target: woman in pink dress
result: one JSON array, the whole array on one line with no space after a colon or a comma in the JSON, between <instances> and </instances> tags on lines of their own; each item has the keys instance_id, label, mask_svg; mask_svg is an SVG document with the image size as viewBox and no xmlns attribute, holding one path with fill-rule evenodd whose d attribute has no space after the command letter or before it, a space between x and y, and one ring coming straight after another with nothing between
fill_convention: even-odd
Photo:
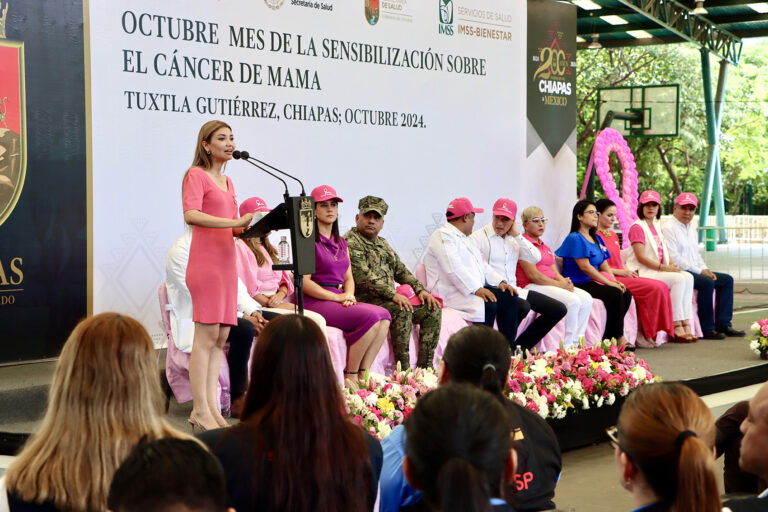
<instances>
[{"instance_id":1,"label":"woman in pink dress","mask_svg":"<svg viewBox=\"0 0 768 512\"><path fill-rule=\"evenodd\" d=\"M248 214L239 218L233 183L223 172L226 162L231 159L235 146L231 128L222 121L208 121L199 131L193 164L184 176L182 190L184 221L193 227L186 281L192 299L194 328L193 345L189 363L190 384L193 397L193 408L188 422L204 430L227 426L217 406L217 383L223 348L229 333L230 326L237 324L237 281L233 235L239 234L254 215Z\"/></svg>"},{"instance_id":2,"label":"woman in pink dress","mask_svg":"<svg viewBox=\"0 0 768 512\"><path fill-rule=\"evenodd\" d=\"M613 269L614 276L629 289L636 301L639 319L642 327L644 336L648 339L655 339L658 332L663 331L670 336L674 336L672 308L668 286L664 282L653 279L639 277L638 272L625 269L622 262L618 237L612 228L616 219L616 206L614 202L608 199L599 199L595 205L597 210L600 214L598 224L598 230L611 257L608 261L609 266Z\"/></svg>"}]
</instances>

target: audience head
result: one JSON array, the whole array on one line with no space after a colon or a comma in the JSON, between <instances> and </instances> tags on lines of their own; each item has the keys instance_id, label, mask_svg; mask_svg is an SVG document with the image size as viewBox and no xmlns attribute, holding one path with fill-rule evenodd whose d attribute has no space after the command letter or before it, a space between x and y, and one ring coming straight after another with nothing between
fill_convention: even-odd
<instances>
[{"instance_id":1,"label":"audience head","mask_svg":"<svg viewBox=\"0 0 768 512\"><path fill-rule=\"evenodd\" d=\"M304 316L289 314L271 320L261 333L252 357L250 382L241 418L244 424L253 434L256 451L264 456L255 462L256 481L268 481L268 488L254 488L254 499L266 498L272 510L364 510L368 501L368 490L373 475L363 432L347 418L339 385L334 372L324 334L315 322ZM328 471L330 461L334 471Z\"/></svg>"},{"instance_id":2,"label":"audience head","mask_svg":"<svg viewBox=\"0 0 768 512\"><path fill-rule=\"evenodd\" d=\"M653 501L670 504L673 510L711 512L720 511L719 495L714 470L714 456L715 430L713 417L708 407L691 389L679 383L656 383L643 386L630 394L621 410L617 427L616 460L624 487L637 495L652 496Z\"/></svg>"},{"instance_id":3,"label":"audience head","mask_svg":"<svg viewBox=\"0 0 768 512\"><path fill-rule=\"evenodd\" d=\"M338 207L338 203L343 201L337 194L334 188L327 185L321 185L313 189L311 193L315 201L315 210L316 228L318 224L331 225L331 234L336 243L339 243ZM320 235L319 230L315 228L315 240L320 242Z\"/></svg>"},{"instance_id":4,"label":"audience head","mask_svg":"<svg viewBox=\"0 0 768 512\"><path fill-rule=\"evenodd\" d=\"M465 197L453 199L449 204L446 211L446 219L465 235L470 235L473 229L475 214L484 212L484 209L474 207L469 199Z\"/></svg>"},{"instance_id":5,"label":"audience head","mask_svg":"<svg viewBox=\"0 0 768 512\"><path fill-rule=\"evenodd\" d=\"M764 481L768 481L768 383L765 383L750 401L748 416L742 423L740 428L744 436L741 442L739 465L742 470L756 475Z\"/></svg>"},{"instance_id":6,"label":"audience head","mask_svg":"<svg viewBox=\"0 0 768 512\"><path fill-rule=\"evenodd\" d=\"M217 156L226 160L231 159L231 154L228 159L222 155L217 155L216 148L211 146L214 139L223 134L229 139L232 134L231 126L222 121L216 120L212 120L207 122L200 128L195 149L192 167L199 167L203 169L210 169L214 161ZM231 148L234 151L234 142Z\"/></svg>"},{"instance_id":7,"label":"audience head","mask_svg":"<svg viewBox=\"0 0 768 512\"><path fill-rule=\"evenodd\" d=\"M510 434L511 426L507 412L497 398L468 384L452 384L438 388L422 397L405 423L407 438L403 470L407 479L414 488L422 491L428 503L441 512L464 511L491 511L491 497L501 497L504 486L514 476L515 456Z\"/></svg>"},{"instance_id":8,"label":"audience head","mask_svg":"<svg viewBox=\"0 0 768 512\"><path fill-rule=\"evenodd\" d=\"M661 215L661 200L658 192L651 190L645 190L640 196L638 201L637 214L640 220L653 220L653 218L660 219Z\"/></svg>"},{"instance_id":9,"label":"audience head","mask_svg":"<svg viewBox=\"0 0 768 512\"><path fill-rule=\"evenodd\" d=\"M525 231L528 235L534 238L539 238L544 232L548 219L544 217L543 211L540 207L534 206L529 206L522 212L521 217L522 224Z\"/></svg>"},{"instance_id":10,"label":"audience head","mask_svg":"<svg viewBox=\"0 0 768 512\"><path fill-rule=\"evenodd\" d=\"M388 210L388 205L383 199L370 195L360 199L358 204L359 212L355 218L357 229L362 235L371 240L375 240L382 228L384 223L384 217Z\"/></svg>"},{"instance_id":11,"label":"audience head","mask_svg":"<svg viewBox=\"0 0 768 512\"><path fill-rule=\"evenodd\" d=\"M502 397L502 391L505 387L511 363L511 353L509 345L505 337L499 331L483 325L476 325L463 328L451 336L447 344L443 358L443 367L439 382L465 382L490 392L498 397Z\"/></svg>"},{"instance_id":12,"label":"audience head","mask_svg":"<svg viewBox=\"0 0 768 512\"><path fill-rule=\"evenodd\" d=\"M52 501L58 509L76 510L105 510L107 491L115 471L141 437L153 439L169 436L185 437L166 424L162 416L162 396L154 347L146 330L135 319L115 313L104 313L83 320L75 328L66 342L58 361L49 393L48 410L37 433L32 437L6 473L8 487L26 501Z\"/></svg>"},{"instance_id":13,"label":"audience head","mask_svg":"<svg viewBox=\"0 0 768 512\"><path fill-rule=\"evenodd\" d=\"M683 224L689 224L693 218L698 205L697 198L694 194L685 192L680 194L676 197L673 212L674 217Z\"/></svg>"},{"instance_id":14,"label":"audience head","mask_svg":"<svg viewBox=\"0 0 768 512\"><path fill-rule=\"evenodd\" d=\"M595 204L595 208L600 215L599 218L598 225L601 229L606 230L612 229L616 220L617 212L616 204L612 200L605 198L598 200Z\"/></svg>"},{"instance_id":15,"label":"audience head","mask_svg":"<svg viewBox=\"0 0 768 512\"><path fill-rule=\"evenodd\" d=\"M195 441L169 438L140 443L117 470L111 484L107 501L108 510L115 512L224 512L227 508L227 493L224 473L218 460L199 443Z\"/></svg>"},{"instance_id":16,"label":"audience head","mask_svg":"<svg viewBox=\"0 0 768 512\"><path fill-rule=\"evenodd\" d=\"M593 202L586 200L579 200L574 206L572 210L572 218L570 232L577 232L582 226L588 229L593 238L598 224L599 214Z\"/></svg>"}]
</instances>

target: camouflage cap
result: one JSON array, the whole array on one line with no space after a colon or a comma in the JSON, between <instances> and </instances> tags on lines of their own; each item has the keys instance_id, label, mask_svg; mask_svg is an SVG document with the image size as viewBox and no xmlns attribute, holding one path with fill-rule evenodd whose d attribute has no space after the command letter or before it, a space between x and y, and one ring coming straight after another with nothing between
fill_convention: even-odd
<instances>
[{"instance_id":1,"label":"camouflage cap","mask_svg":"<svg viewBox=\"0 0 768 512\"><path fill-rule=\"evenodd\" d=\"M374 196L369 195L361 199L358 204L359 211L362 213L366 213L372 211L378 212L381 216L385 216L388 210L388 206L386 202L382 199Z\"/></svg>"}]
</instances>

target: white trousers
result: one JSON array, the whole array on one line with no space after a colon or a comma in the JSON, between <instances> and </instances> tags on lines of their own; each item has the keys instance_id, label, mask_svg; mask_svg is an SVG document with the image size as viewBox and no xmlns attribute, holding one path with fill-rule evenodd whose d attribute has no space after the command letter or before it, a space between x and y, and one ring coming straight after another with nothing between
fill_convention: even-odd
<instances>
[{"instance_id":1,"label":"white trousers","mask_svg":"<svg viewBox=\"0 0 768 512\"><path fill-rule=\"evenodd\" d=\"M327 328L326 322L324 317L318 313L309 310L305 308L304 311L304 316L314 321L320 328L327 341L326 326ZM263 311L271 312L283 315L286 314L294 314L294 309L272 308L263 307ZM287 302L282 304L288 304Z\"/></svg>"},{"instance_id":2,"label":"white trousers","mask_svg":"<svg viewBox=\"0 0 768 512\"><path fill-rule=\"evenodd\" d=\"M589 293L579 288L574 288L573 292L554 286L531 283L526 286L526 289L535 291L541 293L561 302L567 307L567 313L564 319L565 323L564 346L578 343L579 337L584 337L592 307L593 299Z\"/></svg>"},{"instance_id":3,"label":"white trousers","mask_svg":"<svg viewBox=\"0 0 768 512\"><path fill-rule=\"evenodd\" d=\"M656 279L664 282L668 285L670 292L674 321L691 320L692 316L693 284L693 278L690 273L684 271L678 272L667 272L652 270L644 266L640 266L639 275L646 278Z\"/></svg>"}]
</instances>

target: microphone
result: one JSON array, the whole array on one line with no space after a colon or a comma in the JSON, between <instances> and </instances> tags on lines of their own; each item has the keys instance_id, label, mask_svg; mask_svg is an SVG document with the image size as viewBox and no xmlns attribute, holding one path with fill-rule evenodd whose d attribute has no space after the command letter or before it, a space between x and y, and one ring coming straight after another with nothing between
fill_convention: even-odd
<instances>
[{"instance_id":1,"label":"microphone","mask_svg":"<svg viewBox=\"0 0 768 512\"><path fill-rule=\"evenodd\" d=\"M302 196L306 195L304 187L302 181L295 177L273 166L254 157L251 157L247 151L236 151L232 153L234 158L241 158L249 161L252 160L275 171L296 181L300 184L301 188L301 194ZM235 156L236 153L240 156Z\"/></svg>"},{"instance_id":2,"label":"microphone","mask_svg":"<svg viewBox=\"0 0 768 512\"><path fill-rule=\"evenodd\" d=\"M287 184L283 179L250 160L249 155L247 151L241 151L235 150L232 155L234 159L242 159L248 163L256 167L266 173L281 181L285 188L284 196L289 198L289 193L288 189Z\"/></svg>"}]
</instances>

